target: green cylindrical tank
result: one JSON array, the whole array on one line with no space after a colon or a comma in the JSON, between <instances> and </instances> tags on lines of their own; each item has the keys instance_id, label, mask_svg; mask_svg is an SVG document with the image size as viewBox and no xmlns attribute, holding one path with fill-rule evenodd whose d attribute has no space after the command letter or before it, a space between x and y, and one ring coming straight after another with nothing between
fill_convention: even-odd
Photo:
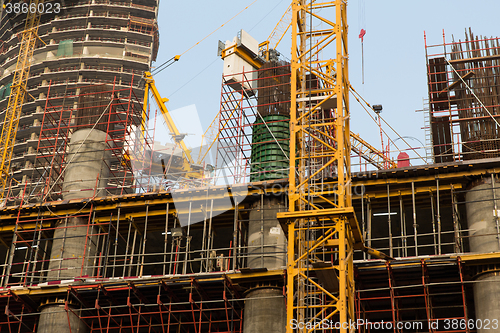
<instances>
[{"instance_id":1,"label":"green cylindrical tank","mask_svg":"<svg viewBox=\"0 0 500 333\"><path fill-rule=\"evenodd\" d=\"M252 128L253 133L252 138L251 161L251 171L250 182L288 178L288 174L289 164L288 160L289 152L289 140L290 136L289 125L289 115L283 115L273 114L264 116L265 125L259 117L254 124Z\"/></svg>"}]
</instances>

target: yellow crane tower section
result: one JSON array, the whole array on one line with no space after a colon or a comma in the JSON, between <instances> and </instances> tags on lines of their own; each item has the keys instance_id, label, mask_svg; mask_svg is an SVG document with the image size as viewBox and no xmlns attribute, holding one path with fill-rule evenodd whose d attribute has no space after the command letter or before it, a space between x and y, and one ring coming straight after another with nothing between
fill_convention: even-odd
<instances>
[{"instance_id":1,"label":"yellow crane tower section","mask_svg":"<svg viewBox=\"0 0 500 333\"><path fill-rule=\"evenodd\" d=\"M278 213L278 218L287 224L288 247L287 276L287 333L323 331L322 324L325 320L339 323L338 332L354 332L349 323L355 321L354 302L354 280L353 257L355 248L363 249L363 240L352 204L351 195L350 131L347 20L346 12L347 0L320 1L292 0L291 94L290 131L289 212ZM321 59L323 54L331 55L334 59Z\"/></svg>"},{"instance_id":2,"label":"yellow crane tower section","mask_svg":"<svg viewBox=\"0 0 500 333\"><path fill-rule=\"evenodd\" d=\"M27 85L33 53L35 48L40 17L38 10L38 4L43 2L43 0L33 0L29 3L27 16L24 30L21 34L21 43L11 88L11 92L5 114L0 141L1 160L0 169L0 183L1 187L0 198L4 197L9 179L10 166L20 117L22 108L27 92ZM34 8L34 10L29 9Z\"/></svg>"}]
</instances>

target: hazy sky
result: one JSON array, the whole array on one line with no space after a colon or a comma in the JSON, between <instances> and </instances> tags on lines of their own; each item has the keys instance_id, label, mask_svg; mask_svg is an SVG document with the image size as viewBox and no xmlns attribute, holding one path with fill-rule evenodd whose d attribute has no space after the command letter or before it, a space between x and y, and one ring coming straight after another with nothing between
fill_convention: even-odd
<instances>
[{"instance_id":1,"label":"hazy sky","mask_svg":"<svg viewBox=\"0 0 500 333\"><path fill-rule=\"evenodd\" d=\"M422 0L418 1L394 0L349 0L348 5L350 72L350 82L370 104L383 104L383 116L401 135L415 137L424 143L423 114L414 112L423 108L423 99L427 97L426 63L424 41L425 30L428 44L442 44L444 28L447 41L463 39L465 29L470 27L476 35L499 36L498 12L500 14L500 0L467 1L463 0ZM171 100L167 104L170 111L194 104L200 116L201 124L205 129L219 110L223 61L217 55L217 40L225 41L233 38L240 29L244 29L260 42L265 40L290 4L290 0L257 0L248 9L181 57L179 61L155 76L161 94ZM159 65L176 54L181 54L254 1L252 0L192 0L188 1L160 1L159 19L160 39L159 56L155 64ZM351 96L352 130L379 149L381 144L378 128ZM361 44L358 34L363 27L367 32L364 39L364 85L361 79ZM290 58L291 36L287 35L279 48L279 52ZM181 132L190 133L190 117L181 117L178 124ZM165 129L158 127L156 139L164 143L169 139ZM417 140L410 140L411 145L420 146ZM392 140L397 137L394 133L390 133ZM399 139L398 146L404 147Z\"/></svg>"}]
</instances>

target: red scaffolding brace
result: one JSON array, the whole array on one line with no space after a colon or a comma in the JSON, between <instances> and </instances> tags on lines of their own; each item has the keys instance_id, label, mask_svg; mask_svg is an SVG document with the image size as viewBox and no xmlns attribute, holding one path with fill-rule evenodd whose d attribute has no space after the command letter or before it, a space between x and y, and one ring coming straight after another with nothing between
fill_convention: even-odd
<instances>
[{"instance_id":1,"label":"red scaffolding brace","mask_svg":"<svg viewBox=\"0 0 500 333\"><path fill-rule=\"evenodd\" d=\"M131 193L144 186L150 172L152 153L151 139L148 134L143 135L139 133L143 126L147 127L143 118L142 102L135 94L132 86L124 88L113 81L113 85L89 85L68 90L63 94L50 91L53 84L49 84L45 108L43 115L35 163L35 174L29 194L38 199L46 200L49 196L53 199L60 198L63 190L64 172L67 166L71 162L68 157L68 147L72 133L81 128L87 127L98 128L106 133L105 145L107 153L111 158L104 160L110 175L105 189L109 194L120 194ZM81 197L92 197L97 193L95 188L83 189L86 193ZM83 105L81 99L97 101L92 105ZM93 110L104 110L100 115L92 114ZM141 179L137 179L139 173Z\"/></svg>"}]
</instances>

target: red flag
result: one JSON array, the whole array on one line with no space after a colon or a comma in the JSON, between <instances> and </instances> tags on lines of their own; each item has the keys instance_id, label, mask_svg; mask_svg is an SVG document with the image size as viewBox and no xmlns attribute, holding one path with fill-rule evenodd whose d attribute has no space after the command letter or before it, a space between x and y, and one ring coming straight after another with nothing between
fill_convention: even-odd
<instances>
[{"instance_id":1,"label":"red flag","mask_svg":"<svg viewBox=\"0 0 500 333\"><path fill-rule=\"evenodd\" d=\"M359 36L359 38L361 38L362 42L366 33L366 30L362 29L361 30Z\"/></svg>"}]
</instances>

